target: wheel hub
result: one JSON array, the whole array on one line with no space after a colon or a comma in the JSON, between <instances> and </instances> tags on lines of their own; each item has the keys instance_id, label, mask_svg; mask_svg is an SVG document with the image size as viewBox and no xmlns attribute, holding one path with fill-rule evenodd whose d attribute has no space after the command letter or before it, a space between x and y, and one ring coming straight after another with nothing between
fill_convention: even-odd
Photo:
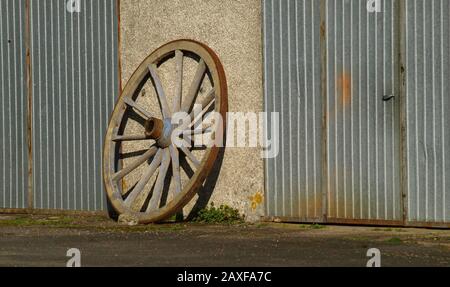
<instances>
[{"instance_id":1,"label":"wheel hub","mask_svg":"<svg viewBox=\"0 0 450 287\"><path fill-rule=\"evenodd\" d=\"M161 148L165 148L171 146L171 138L174 127L173 126L170 118L166 119L163 121L159 119L155 118L151 118L145 122L145 133L147 137L156 141L157 145Z\"/></svg>"}]
</instances>

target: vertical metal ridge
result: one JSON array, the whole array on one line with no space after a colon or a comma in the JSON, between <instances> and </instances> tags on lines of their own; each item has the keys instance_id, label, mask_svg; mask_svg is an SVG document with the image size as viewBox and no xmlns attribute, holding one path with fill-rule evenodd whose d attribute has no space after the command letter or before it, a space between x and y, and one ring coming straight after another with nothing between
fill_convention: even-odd
<instances>
[{"instance_id":1,"label":"vertical metal ridge","mask_svg":"<svg viewBox=\"0 0 450 287\"><path fill-rule=\"evenodd\" d=\"M307 66L306 49L306 28L307 30L306 21L306 4L303 0L303 36L302 34L303 40L303 64L305 81L304 88L304 117L305 139L306 144L304 148L305 156L305 165L306 163L305 172L305 216L309 218L309 211L308 213L309 205L309 181L308 164L309 160L308 153L308 100L309 94L307 82L308 80Z\"/></svg>"},{"instance_id":2,"label":"vertical metal ridge","mask_svg":"<svg viewBox=\"0 0 450 287\"><path fill-rule=\"evenodd\" d=\"M347 199L347 166L346 161L347 155L346 128L346 116L347 110L344 101L344 95L345 89L344 84L344 78L342 81L341 94L342 92L342 127L343 137L342 135L343 143L343 150L342 148L343 156L343 163L342 161L343 169L343 192L344 202L343 206L344 212L344 218L347 218L347 208L348 204ZM346 54L345 56L346 50L346 29L345 25L346 17L346 2L342 0L342 15L343 13L342 22L342 34L343 32L342 39L342 75L345 75L346 71Z\"/></svg>"},{"instance_id":3,"label":"vertical metal ridge","mask_svg":"<svg viewBox=\"0 0 450 287\"><path fill-rule=\"evenodd\" d=\"M322 101L322 126L321 124L322 132L322 149L321 147L322 155L322 172L321 174L322 178L321 182L322 202L322 212L321 217L322 221L327 221L327 211L329 208L329 187L330 181L329 176L328 157L329 159L328 140L329 136L328 131L328 110L329 110L327 98L328 88L329 90L327 65L328 57L328 42L327 38L328 32L328 2L325 0L320 0L320 7L319 12L320 16L319 29L320 38L319 39L320 59L319 63L320 67L320 82L321 92L319 96Z\"/></svg>"},{"instance_id":4,"label":"vertical metal ridge","mask_svg":"<svg viewBox=\"0 0 450 287\"><path fill-rule=\"evenodd\" d=\"M410 198L408 193L411 188L410 177L411 179L411 168L408 162L411 157L410 152L411 143L408 135L410 128L408 125L409 117L409 106L410 98L408 96L410 84L408 74L410 66L408 65L410 56L407 52L407 47L410 43L410 32L407 23L409 16L409 7L406 0L399 0L397 17L398 19L398 50L400 59L398 65L397 71L400 83L399 89L400 107L400 141L400 170L401 174L399 191L400 195L399 202L400 200L403 211L401 215L403 224L406 224L408 215L411 209Z\"/></svg>"},{"instance_id":5,"label":"vertical metal ridge","mask_svg":"<svg viewBox=\"0 0 450 287\"><path fill-rule=\"evenodd\" d=\"M445 92L444 87L444 64L441 70L441 125L442 155L442 193L443 201L442 199L443 217L443 221L446 222L446 177L445 179L446 173L445 174L446 167L446 160L445 143L446 145L445 136L445 129L444 127L445 123L444 119L445 109L444 96ZM441 31L441 49L440 54L443 59L444 57L444 9L443 4L444 4L443 0L440 1L441 7L440 12L441 27L440 25ZM450 14L450 8L449 11Z\"/></svg>"},{"instance_id":6,"label":"vertical metal ridge","mask_svg":"<svg viewBox=\"0 0 450 287\"><path fill-rule=\"evenodd\" d=\"M358 107L359 117L358 121L359 141L359 199L360 203L359 210L359 214L360 218L364 218L363 201L364 203L363 196L363 179L362 181L363 173L363 168L362 157L363 153L362 148L362 92L362 63L361 65L362 59L361 55L362 53L362 37L361 12L363 8L361 6L361 1L359 1L358 12L358 72L358 95L359 93Z\"/></svg>"},{"instance_id":7,"label":"vertical metal ridge","mask_svg":"<svg viewBox=\"0 0 450 287\"><path fill-rule=\"evenodd\" d=\"M271 61L271 66L269 70L272 76L267 78L271 80L270 92L272 93L269 94L270 98L270 102L271 112L275 112L275 67L274 63L275 59L275 39L274 41L275 34L274 29L275 31L274 16L274 5L273 1L267 1L270 2L270 29L271 33L270 33L272 41L270 45L270 52L271 57L266 58L267 61ZM273 167L271 175L273 179L271 185L274 191L273 196L273 203L272 201L273 209L273 215L277 214L278 207L277 204L277 200L278 193L277 188L277 175L276 177L277 168L276 167L277 163L275 158L271 158L270 162ZM272 136L274 131L271 131Z\"/></svg>"},{"instance_id":8,"label":"vertical metal ridge","mask_svg":"<svg viewBox=\"0 0 450 287\"><path fill-rule=\"evenodd\" d=\"M40 128L45 132L43 138L45 149L45 175L45 184L44 189L46 192L46 197L42 196L42 200L45 201L45 206L50 206L50 165L49 148L50 148L48 131L49 125L49 85L51 81L48 76L49 57L49 53L48 44L49 40L47 31L48 31L47 23L49 18L52 18L47 16L51 11L48 6L48 0L44 0L44 6L43 4L44 14L44 61L44 73L45 81L40 84L45 84L45 91L42 96L45 108L44 109L44 113L42 113L42 106L41 109L41 114L40 116L45 118L45 122L44 127Z\"/></svg>"},{"instance_id":9,"label":"vertical metal ridge","mask_svg":"<svg viewBox=\"0 0 450 287\"><path fill-rule=\"evenodd\" d=\"M78 110L77 112L79 125L77 126L78 130L78 143L79 145L78 150L79 152L78 159L80 171L79 174L79 183L80 187L78 188L79 192L79 197L76 202L79 201L80 205L79 209L84 210L83 198L83 194L85 190L84 186L84 179L83 174L85 170L84 166L83 153L83 148L84 144L83 142L82 111L88 107L83 107L82 94L82 88L81 84L82 80L82 65L81 61L82 57L81 52L81 27L80 23L81 21L81 17L86 17L85 14L87 13L77 13L76 21L77 25L76 29L77 41L77 50L78 54L77 56L78 60L77 64L78 84L78 96L77 94L78 102Z\"/></svg>"},{"instance_id":10,"label":"vertical metal ridge","mask_svg":"<svg viewBox=\"0 0 450 287\"><path fill-rule=\"evenodd\" d=\"M101 33L100 18L101 20L100 13L100 1L98 1L97 6L97 18L99 22L97 23L98 29L98 36L97 34L98 40L98 55L101 55L101 40L100 42ZM102 93L103 88L101 84L102 82L101 74L99 70L98 72L99 94L103 94ZM99 119L100 121L103 117L102 105L103 103L102 99L99 99L100 106L99 109ZM103 137L103 129L100 125L99 132L99 143ZM100 68L100 57L98 57L98 68ZM97 201L98 199L96 196L95 203L97 206ZM100 199L100 204L102 207L102 203Z\"/></svg>"},{"instance_id":11,"label":"vertical metal ridge","mask_svg":"<svg viewBox=\"0 0 450 287\"><path fill-rule=\"evenodd\" d=\"M351 217L355 219L355 210L356 206L355 201L354 175L355 174L354 151L354 141L356 140L353 135L353 131L354 123L353 124L354 115L353 98L350 104L350 136L351 140L350 147L350 160L351 170L350 179L351 199L352 203L351 212ZM351 94L354 95L354 81L353 77L355 76L354 73L353 64L354 50L353 45L354 35L353 31L354 25L354 9L352 3L350 3L350 45L351 49L350 54L350 73L351 77L350 88Z\"/></svg>"},{"instance_id":12,"label":"vertical metal ridge","mask_svg":"<svg viewBox=\"0 0 450 287\"><path fill-rule=\"evenodd\" d=\"M12 150L14 145L14 159L11 155L11 161L15 163L15 175L10 177L16 188L13 196L13 186L11 183L11 206L17 207L18 201L17 187L19 186L18 181L18 165L19 167L18 158L18 146L17 142L18 136L18 122L17 116L14 121L14 138L11 133L11 139L15 141L10 145ZM16 116L18 115L17 105L18 95L18 88L17 81L20 76L17 73L17 53L16 38L14 37L12 41L13 46L14 58L14 75L16 75L14 78L14 112ZM16 6L15 8L17 2L14 1L12 7L13 16L12 27L13 35L16 30ZM11 166L11 174L13 173L13 169ZM13 109L11 105L11 112ZM15 202L13 204L13 197Z\"/></svg>"},{"instance_id":13,"label":"vertical metal ridge","mask_svg":"<svg viewBox=\"0 0 450 287\"><path fill-rule=\"evenodd\" d=\"M262 15L262 19L261 39L263 50L263 58L262 69L263 71L268 71L268 39L265 34L268 34L267 22L267 9L266 7L267 1L261 0ZM269 181L268 160L267 157L264 161L264 202L265 214L270 214L270 202L268 199L270 195L269 192ZM268 77L267 72L263 73L263 106L265 112L269 112L268 103ZM268 138L269 132L268 117L266 116L264 120L264 138ZM122 48L118 46L119 50Z\"/></svg>"},{"instance_id":14,"label":"vertical metal ridge","mask_svg":"<svg viewBox=\"0 0 450 287\"><path fill-rule=\"evenodd\" d=\"M418 133L419 131L417 122L415 125L415 164L416 192L416 199L415 210L417 219L420 217L418 203L420 202L419 193L418 191L420 187L419 169L417 165L418 161ZM414 31L414 72L415 70L414 78L415 90L414 88L415 104L415 113L414 118L417 119L418 117L418 93L417 95L418 87L418 75L417 71L418 67L417 62L417 37L417 31ZM414 23L418 22L417 21L417 10L416 5L418 1L414 0Z\"/></svg>"},{"instance_id":15,"label":"vertical metal ridge","mask_svg":"<svg viewBox=\"0 0 450 287\"><path fill-rule=\"evenodd\" d=\"M300 117L301 119L300 110L300 101L301 97L300 88L300 73L299 68L300 70L299 57L299 31L298 27L299 27L298 13L299 9L298 5L298 1L295 1L295 32L296 50L295 52L296 76L297 106L296 104L297 112L297 122L296 120L297 127L296 131L300 137ZM300 143L301 143L300 139L297 139L297 152L296 150L297 158L297 178L298 182L297 193L297 204L296 202L299 217L301 217L303 211L301 208L302 194L301 189L302 191L302 185L300 173L301 173L300 162Z\"/></svg>"},{"instance_id":16,"label":"vertical metal ridge","mask_svg":"<svg viewBox=\"0 0 450 287\"><path fill-rule=\"evenodd\" d=\"M312 69L312 95L313 95L312 99L312 103L313 109L312 108L313 117L312 121L313 121L312 125L313 133L313 161L312 159L313 165L313 175L314 183L313 181L314 195L314 217L316 218L318 217L317 208L318 204L317 197L318 184L317 161L317 152L316 121L316 79L315 75L316 71L315 62L316 62L315 51L315 38L316 40L315 33L316 33L315 29L314 16L316 12L314 8L314 0L311 0L311 26L312 28L311 37Z\"/></svg>"},{"instance_id":17,"label":"vertical metal ridge","mask_svg":"<svg viewBox=\"0 0 450 287\"><path fill-rule=\"evenodd\" d=\"M436 208L437 206L437 202L436 191L437 193L436 184L437 180L436 175L436 139L435 141L436 135L436 125L435 112L436 108L435 99L435 77L436 73L435 54L435 31L433 23L431 34L432 41L431 45L432 57L431 56L432 62L432 82L431 86L433 98L432 105L432 127L433 149L433 169L432 167L433 173L433 204L433 220L437 220L437 212ZM435 19L435 15L434 6L435 1L431 1L431 5L432 21L436 20Z\"/></svg>"},{"instance_id":18,"label":"vertical metal ridge","mask_svg":"<svg viewBox=\"0 0 450 287\"><path fill-rule=\"evenodd\" d=\"M24 89L27 93L24 93L24 102L26 105L23 110L24 114L26 110L25 123L24 122L25 128L24 136L26 139L26 145L24 140L24 146L26 146L26 162L23 169L27 171L25 178L27 179L24 184L24 202L23 207L31 208L34 206L33 195L33 185L32 170L33 166L32 141L32 134L31 130L32 126L32 74L31 67L32 69L31 48L31 37L30 26L32 25L31 12L31 5L30 0L25 0L24 21L24 42L25 70L24 75L26 83Z\"/></svg>"},{"instance_id":19,"label":"vertical metal ridge","mask_svg":"<svg viewBox=\"0 0 450 287\"><path fill-rule=\"evenodd\" d=\"M334 166L335 188L335 196L334 207L336 215L334 216L339 217L339 178L338 171L339 173L338 162L338 152L337 148L338 140L338 120L337 116L338 112L337 107L337 86L335 82L334 85L334 134L333 139L334 139L333 143L334 153ZM334 17L334 38L333 42L334 46L334 55L333 59L334 69L334 77L329 77L335 79L337 74L337 33L337 10L336 6L338 1L335 2Z\"/></svg>"},{"instance_id":20,"label":"vertical metal ridge","mask_svg":"<svg viewBox=\"0 0 450 287\"><path fill-rule=\"evenodd\" d=\"M61 64L62 52L61 48L62 44L61 35L61 18L63 17L58 17L57 22L57 31L58 61L57 59L58 65L58 100L58 121L62 124L62 100L63 96L62 89L62 84L61 84L63 76L61 75L62 73ZM59 147L58 158L59 156L59 162L58 166L59 174L59 201L58 205L59 209L64 209L64 185L63 160L64 150L63 139L63 127L60 123L58 133ZM57 9L59 15L61 10L60 1L57 1L57 6L56 11Z\"/></svg>"},{"instance_id":21,"label":"vertical metal ridge","mask_svg":"<svg viewBox=\"0 0 450 287\"><path fill-rule=\"evenodd\" d=\"M91 102L92 112L91 117L92 115L92 127L88 127L92 129L92 144L93 142L92 150L95 155L95 153L97 140L95 128L95 105L96 107L95 101L95 97L93 96L95 93L95 85L94 72L95 68L94 53L94 37L93 28L94 26L93 1L90 1L90 6L91 14L90 12L91 20L91 28L90 32L91 36L91 68L92 92L91 96L92 100ZM96 202L97 187L96 176L94 176L93 181L94 181L93 186L93 191L94 195L93 200L93 206L96 206L95 200ZM93 164L93 170L94 174L97 174L97 164Z\"/></svg>"},{"instance_id":22,"label":"vertical metal ridge","mask_svg":"<svg viewBox=\"0 0 450 287\"><path fill-rule=\"evenodd\" d=\"M6 73L4 72L5 60L4 53L3 42L4 41L0 42L1 72L1 90L2 94L1 101L2 130L1 130L2 146L5 147L5 123L6 123L4 110L5 104L4 105L5 99L4 94L6 94L4 90L5 86L5 77ZM6 163L5 156L6 150L4 147L2 150L1 164L2 166L2 205L6 207L6 190L5 186L6 182L6 178L5 174L6 170ZM3 22L4 16L0 20L0 35L3 39L4 36L3 29ZM3 11L2 2L0 2L0 14L3 15Z\"/></svg>"},{"instance_id":23,"label":"vertical metal ridge","mask_svg":"<svg viewBox=\"0 0 450 287\"><path fill-rule=\"evenodd\" d=\"M89 123L90 121L88 109L89 103L88 91L89 87L88 74L88 44L87 37L88 33L87 29L87 25L88 11L86 4L83 9L84 11L84 33L83 31L84 39L84 61L85 59L84 65L85 67L84 72L85 76L84 78L85 88L84 92L85 96L84 107L85 105L84 118L86 119L84 127L85 131L84 130L83 136L85 136L85 140L86 152L85 151L86 159L86 181L88 188L85 190L86 194L86 201L87 205L86 210L91 211L90 202L90 192L91 187L90 183L92 179L91 180L90 173L92 172L91 167L89 160L89 155L90 155L88 146L89 144Z\"/></svg>"},{"instance_id":24,"label":"vertical metal ridge","mask_svg":"<svg viewBox=\"0 0 450 287\"><path fill-rule=\"evenodd\" d=\"M289 103L289 130L292 130L292 98L291 77L292 77L291 72L291 65L290 67L291 59L291 35L290 30L291 22L290 11L291 9L289 0L287 2L288 34L288 77L289 85L288 89L289 97L288 101ZM289 158L289 179L290 209L289 216L293 217L294 213L294 206L292 198L293 198L293 183L292 160L292 135L289 138L289 155L291 155Z\"/></svg>"},{"instance_id":25,"label":"vertical metal ridge","mask_svg":"<svg viewBox=\"0 0 450 287\"><path fill-rule=\"evenodd\" d=\"M378 121L378 103L377 99L379 92L378 85L379 87L378 66L378 29L379 31L378 24L378 18L376 13L375 15L375 33L374 31L375 39L375 61L374 65L375 73L375 96L374 94L375 102L375 126L374 130L375 136L375 148L374 146L375 154L375 191L376 195L375 199L376 207L376 215L375 219L380 219L379 214L379 168L378 170L379 164L379 152L376 147L378 143L379 138L378 137L378 128L376 124Z\"/></svg>"},{"instance_id":26,"label":"vertical metal ridge","mask_svg":"<svg viewBox=\"0 0 450 287\"><path fill-rule=\"evenodd\" d=\"M328 94L330 90L330 83L329 81L330 77L328 67L328 62L330 58L330 52L329 45L330 39L329 35L331 34L329 28L329 2L326 0L321 0L322 9L321 10L321 26L325 23L325 27L322 26L322 42L326 43L324 46L323 43L321 48L323 56L321 66L324 74L326 75L322 77L326 80L326 89L322 92L325 105L324 122L323 126L325 137L324 142L326 146L326 151L325 155L326 159L324 166L326 170L327 187L323 193L327 194L327 200L326 211L324 207L323 213L326 214L327 218L331 215L331 176L330 169L331 165L330 156L331 152L330 141L331 136L330 133L330 121L331 117L330 112L331 111L328 99Z\"/></svg>"},{"instance_id":27,"label":"vertical metal ridge","mask_svg":"<svg viewBox=\"0 0 450 287\"><path fill-rule=\"evenodd\" d=\"M280 111L282 115L281 122L281 126L284 126L285 121L284 116L285 115L284 110L284 101L286 96L285 93L285 72L284 74L285 64L284 59L285 55L283 52L285 38L283 36L283 19L284 21L283 12L283 3L286 1L280 0L279 3L279 17L280 25L279 29L280 37L280 67L281 65L280 74L281 78L280 79L281 86L280 87L280 93L281 99ZM287 216L286 209L286 197L285 170L286 154L285 143L285 139L284 135L285 135L284 129L282 129L282 135L280 139L282 148L281 155L281 175L282 183L281 187L282 193L282 212L283 216Z\"/></svg>"},{"instance_id":28,"label":"vertical metal ridge","mask_svg":"<svg viewBox=\"0 0 450 287\"><path fill-rule=\"evenodd\" d=\"M424 81L423 88L424 96L426 97L425 101L429 96L427 93L427 64L426 44L427 26L426 15L427 11L426 2L422 0L423 23L422 21L423 27L423 32L422 36L423 44L423 61L424 59L423 68L423 79ZM427 144L428 146L426 131L426 127L428 115L427 112L426 101L425 102L423 108L423 123L424 127L423 132L423 147L425 154L425 190L429 189L428 188L428 175L429 177L428 170L429 160L428 149ZM425 220L428 221L428 192L425 192Z\"/></svg>"},{"instance_id":29,"label":"vertical metal ridge","mask_svg":"<svg viewBox=\"0 0 450 287\"><path fill-rule=\"evenodd\" d=\"M370 84L370 66L369 59L370 57L368 48L370 45L370 39L369 37L370 33L368 11L365 11L366 15L366 49L367 47L366 54L366 66L367 64L366 73L367 73L366 78L366 95L367 99L366 106L366 115L367 145L367 159L366 163L367 173L367 188L368 192L367 197L367 202L368 214L367 219L372 219L371 206L371 193L370 160L370 127L369 118L370 110L369 112L370 106L370 102L369 100L370 96L369 92Z\"/></svg>"},{"instance_id":30,"label":"vertical metal ridge","mask_svg":"<svg viewBox=\"0 0 450 287\"><path fill-rule=\"evenodd\" d=\"M391 44L391 51L390 55L391 59L391 65L394 71L393 72L390 80L394 83L396 80L395 76L397 73L395 61L396 48L395 43L396 36L395 27L399 26L395 24L394 17L396 9L394 1L391 1L391 8L392 12L390 20L392 26L390 31L392 39ZM396 217L396 212L395 208L396 204L396 183L394 177L391 177L392 191L392 219ZM396 159L395 141L394 137L395 121L393 118L391 129L391 136L392 140L391 144L392 150L392 158ZM395 170L397 170L395 160L391 164L391 174ZM393 84L391 90L393 94L397 94L398 91ZM392 106L392 113L394 114L395 110L395 106ZM401 62L401 59L398 59L398 62ZM400 130L400 138L401 136L401 128ZM399 162L402 158L398 158ZM400 173L400 179L401 177L401 171ZM401 204L399 208L401 210ZM400 40L397 41L400 43ZM400 96L397 97L400 99Z\"/></svg>"},{"instance_id":31,"label":"vertical metal ridge","mask_svg":"<svg viewBox=\"0 0 450 287\"><path fill-rule=\"evenodd\" d=\"M56 141L55 128L56 123L55 116L55 101L56 97L55 88L55 63L54 58L55 60L54 39L54 10L53 3L54 2L50 1L50 9L51 13L50 22L50 27L51 41L50 39L51 47L51 69L50 67L51 73L51 81L52 85L51 98L51 111L52 115L51 130L52 134L51 138L52 144L51 142L52 152L51 156L52 158L52 169L48 171L49 177L52 173L53 181L53 186L50 186L50 180L49 183L49 190L56 190L56 149L55 145ZM56 203L57 196L55 192L51 197L49 193L49 207L56 209L57 206ZM50 198L53 197L53 200Z\"/></svg>"},{"instance_id":32,"label":"vertical metal ridge","mask_svg":"<svg viewBox=\"0 0 450 287\"><path fill-rule=\"evenodd\" d=\"M7 113L9 119L11 119L11 103L12 99L11 84L11 50L8 45L7 51L7 58L8 90L7 110L6 115ZM7 157L7 163L10 164L12 163L11 149L12 145L11 139L12 137L11 132L12 134L12 120L8 126L6 136L8 140L7 148L8 152ZM6 169L8 169L9 173L7 177L7 192L5 189L5 193L9 194L9 199L6 201L9 201L9 205L12 206L12 170L10 166ZM9 10L9 0L6 0L6 9L8 12L6 16L6 35L8 39L8 44L11 42L10 37L10 19L9 15L11 14Z\"/></svg>"},{"instance_id":33,"label":"vertical metal ridge","mask_svg":"<svg viewBox=\"0 0 450 287\"><path fill-rule=\"evenodd\" d=\"M383 151L383 184L384 182L383 191L384 189L383 198L383 202L384 214L383 218L388 219L387 209L388 211L387 202L387 163L386 158L387 160L386 149L387 149L386 142L386 123L387 119L386 112L386 105L383 105ZM390 68L386 68L386 30L385 28L386 18L385 18L387 10L386 9L386 1L383 1L382 8L384 12L382 16L383 18L383 56L382 54L383 62L383 67L382 76L383 80L382 87L383 94L387 94L386 87L386 70Z\"/></svg>"},{"instance_id":34,"label":"vertical metal ridge","mask_svg":"<svg viewBox=\"0 0 450 287\"><path fill-rule=\"evenodd\" d=\"M76 96L76 92L75 71L75 67L74 30L74 13L71 13L70 18L70 36L71 50L70 48L71 54L71 82L72 80L71 87L71 92L69 95L71 98L72 103L71 116L70 123L72 123L71 129L72 143L72 151L71 149L72 157L71 159L72 163L72 172L71 176L73 185L72 186L72 199L73 209L77 209L77 204L76 191L80 190L77 183L76 151L77 144L76 143L76 121L75 117L76 113L75 107L76 108L75 102L77 97ZM101 85L101 79L98 84Z\"/></svg>"},{"instance_id":35,"label":"vertical metal ridge","mask_svg":"<svg viewBox=\"0 0 450 287\"><path fill-rule=\"evenodd\" d=\"M67 150L66 153L66 166L64 176L66 177L65 181L66 185L66 204L65 208L70 210L70 201L69 199L71 190L69 189L71 185L69 171L70 173L70 155L69 146L70 148L69 141L69 129L67 125L65 128L66 133L65 134L65 140ZM69 107L68 102L69 96L68 73L68 63L66 62L64 71L65 89L65 122L68 123L69 121ZM68 33L64 33L64 56L66 61L68 57ZM68 19L65 9L63 15L64 21L64 31L67 31L67 27Z\"/></svg>"}]
</instances>

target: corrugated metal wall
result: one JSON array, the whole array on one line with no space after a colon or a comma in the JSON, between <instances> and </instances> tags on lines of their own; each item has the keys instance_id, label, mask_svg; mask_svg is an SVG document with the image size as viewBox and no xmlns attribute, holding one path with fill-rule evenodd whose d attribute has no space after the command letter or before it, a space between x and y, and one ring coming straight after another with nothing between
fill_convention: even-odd
<instances>
[{"instance_id":1,"label":"corrugated metal wall","mask_svg":"<svg viewBox=\"0 0 450 287\"><path fill-rule=\"evenodd\" d=\"M422 225L428 223L448 223L450 216L450 197L447 193L450 170L449 148L450 106L449 88L450 74L450 0L425 1L384 0L379 14L367 11L367 1L353 0L280 0L263 0L264 15L265 110L281 112L281 153L277 158L266 160L266 197L267 215L288 220L363 223ZM406 74L406 90L402 89L401 70ZM391 101L383 102L385 95L395 95ZM401 118L401 108L405 111L406 119ZM400 55L406 59L402 68ZM324 29L321 34L321 21Z\"/></svg>"},{"instance_id":2,"label":"corrugated metal wall","mask_svg":"<svg viewBox=\"0 0 450 287\"><path fill-rule=\"evenodd\" d=\"M27 96L26 73L25 22L25 1L9 0L0 0L0 108L0 142L1 146L0 157L0 208L27 208L28 170L27 127Z\"/></svg>"},{"instance_id":3,"label":"corrugated metal wall","mask_svg":"<svg viewBox=\"0 0 450 287\"><path fill-rule=\"evenodd\" d=\"M66 1L54 0L31 0L31 43L33 90L33 179L34 207L40 209L95 210L104 209L106 205L101 172L101 159L102 143L108 121L109 114L112 109L119 91L118 58L118 32L117 1L109 0L81 1L80 13L67 11Z\"/></svg>"},{"instance_id":4,"label":"corrugated metal wall","mask_svg":"<svg viewBox=\"0 0 450 287\"><path fill-rule=\"evenodd\" d=\"M313 0L301 1L267 1L263 2L264 6L265 56L265 110L269 112L279 112L281 125L280 134L280 154L275 158L266 160L266 211L267 215L298 218L306 221L311 220L319 220L322 216L322 187L321 183L322 171L322 119L323 115L321 91L320 41L319 37L320 17L316 17L320 10L320 1Z\"/></svg>"},{"instance_id":5,"label":"corrugated metal wall","mask_svg":"<svg viewBox=\"0 0 450 287\"><path fill-rule=\"evenodd\" d=\"M408 194L407 207L409 220L417 222L450 222L450 144L450 13L450 0L408 0L405 7L406 29L406 84L407 134L407 158L408 162L407 175Z\"/></svg>"}]
</instances>

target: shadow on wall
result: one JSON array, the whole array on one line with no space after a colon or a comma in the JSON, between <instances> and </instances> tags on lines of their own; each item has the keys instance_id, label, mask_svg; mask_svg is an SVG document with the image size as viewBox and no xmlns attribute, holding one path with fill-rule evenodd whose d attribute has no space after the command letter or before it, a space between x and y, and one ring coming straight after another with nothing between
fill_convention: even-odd
<instances>
[{"instance_id":1,"label":"shadow on wall","mask_svg":"<svg viewBox=\"0 0 450 287\"><path fill-rule=\"evenodd\" d=\"M225 151L225 147L219 149L218 155L212 170L211 170L204 183L197 193L198 197L197 201L191 210L189 214L186 219L188 221L192 220L198 213L201 210L207 207L208 204L216 185L220 172L224 157Z\"/></svg>"}]
</instances>

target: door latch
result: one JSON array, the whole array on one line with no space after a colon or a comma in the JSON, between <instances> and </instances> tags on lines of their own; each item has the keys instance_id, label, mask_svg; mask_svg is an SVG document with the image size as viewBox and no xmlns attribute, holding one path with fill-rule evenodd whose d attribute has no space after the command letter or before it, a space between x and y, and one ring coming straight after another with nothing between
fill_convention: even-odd
<instances>
[{"instance_id":1,"label":"door latch","mask_svg":"<svg viewBox=\"0 0 450 287\"><path fill-rule=\"evenodd\" d=\"M395 96L393 95L387 95L383 96L383 101L387 102L388 101L392 100Z\"/></svg>"}]
</instances>

